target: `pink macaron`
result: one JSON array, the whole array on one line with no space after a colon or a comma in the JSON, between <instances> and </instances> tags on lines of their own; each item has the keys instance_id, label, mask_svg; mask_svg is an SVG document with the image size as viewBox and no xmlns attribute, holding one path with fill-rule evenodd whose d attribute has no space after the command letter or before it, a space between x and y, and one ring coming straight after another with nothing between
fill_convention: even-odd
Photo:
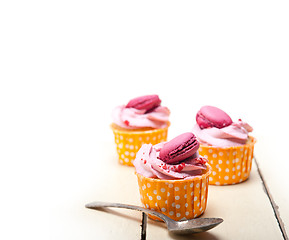
<instances>
[{"instance_id":1,"label":"pink macaron","mask_svg":"<svg viewBox=\"0 0 289 240\"><path fill-rule=\"evenodd\" d=\"M126 106L126 108L136 108L136 109L149 111L159 106L160 106L161 101L158 95L146 95L144 96L138 97L131 100L130 100Z\"/></svg>"},{"instance_id":2,"label":"pink macaron","mask_svg":"<svg viewBox=\"0 0 289 240\"><path fill-rule=\"evenodd\" d=\"M197 139L193 133L189 132L182 134L167 142L166 142L160 151L159 158L163 161L170 164L176 163L186 159L190 157L195 153L196 153L199 147L199 143Z\"/></svg>"},{"instance_id":3,"label":"pink macaron","mask_svg":"<svg viewBox=\"0 0 289 240\"><path fill-rule=\"evenodd\" d=\"M221 128L228 126L232 124L232 120L229 115L222 110L216 107L210 106L203 106L197 113L196 117L196 121L199 126L201 129L208 128L212 127Z\"/></svg>"}]
</instances>

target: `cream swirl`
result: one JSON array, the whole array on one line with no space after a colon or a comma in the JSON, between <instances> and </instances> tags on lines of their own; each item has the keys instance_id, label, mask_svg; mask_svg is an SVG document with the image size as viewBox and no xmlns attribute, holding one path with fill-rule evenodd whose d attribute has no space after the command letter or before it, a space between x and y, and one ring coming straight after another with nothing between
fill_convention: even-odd
<instances>
[{"instance_id":1,"label":"cream swirl","mask_svg":"<svg viewBox=\"0 0 289 240\"><path fill-rule=\"evenodd\" d=\"M168 108L163 106L159 106L155 108L151 111L147 112L143 109L130 108L126 108L125 105L120 105L122 106L118 106L113 110L112 114L113 122L117 125L123 128L128 129L133 129L148 128L146 127L153 128L164 128L168 126L169 122L169 118L170 112Z\"/></svg>"},{"instance_id":2,"label":"cream swirl","mask_svg":"<svg viewBox=\"0 0 289 240\"><path fill-rule=\"evenodd\" d=\"M226 147L237 146L245 144L249 138L248 133L253 131L253 129L248 123L241 121L243 120L238 120L238 122L234 122L230 125L226 127L220 128L221 129L214 127L201 129L198 124L195 125L192 131L197 137L199 141L201 144L213 146L218 147Z\"/></svg>"},{"instance_id":3,"label":"cream swirl","mask_svg":"<svg viewBox=\"0 0 289 240\"><path fill-rule=\"evenodd\" d=\"M175 179L189 179L199 175L203 175L203 171L207 169L207 159L200 156L197 151L193 156L177 164L167 164L160 159L159 158L159 153L161 149L165 143L160 143L155 145L149 144L143 144L136 156L136 158L133 163L135 167L137 173L142 175L146 177L162 179L168 180Z\"/></svg>"}]
</instances>

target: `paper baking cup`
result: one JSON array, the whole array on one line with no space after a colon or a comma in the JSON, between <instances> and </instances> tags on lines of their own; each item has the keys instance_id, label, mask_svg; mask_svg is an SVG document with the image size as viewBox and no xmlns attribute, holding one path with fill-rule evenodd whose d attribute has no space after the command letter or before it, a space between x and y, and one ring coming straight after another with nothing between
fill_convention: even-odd
<instances>
[{"instance_id":1,"label":"paper baking cup","mask_svg":"<svg viewBox=\"0 0 289 240\"><path fill-rule=\"evenodd\" d=\"M133 166L133 162L135 158L136 154L142 145L146 143L150 143L154 145L161 142L167 141L167 137L168 127L164 128L150 130L138 131L127 131L116 128L112 123L111 127L113 131L115 139L116 147L118 155L118 160L120 164L124 165Z\"/></svg>"},{"instance_id":2,"label":"paper baking cup","mask_svg":"<svg viewBox=\"0 0 289 240\"><path fill-rule=\"evenodd\" d=\"M163 180L151 178L148 178L136 173L138 180L141 201L144 207L153 210L160 212L175 220L183 220L195 218L201 215L205 211L207 204L210 168L209 166L206 173L200 176L196 176L195 178L186 180ZM162 220L150 214L149 217L155 220Z\"/></svg>"},{"instance_id":3,"label":"paper baking cup","mask_svg":"<svg viewBox=\"0 0 289 240\"><path fill-rule=\"evenodd\" d=\"M209 163L212 168L212 172L209 178L209 184L216 185L229 185L239 183L245 181L249 177L251 169L253 157L254 147L255 142L256 144L256 138L250 137L247 144L240 146L222 148L209 146L201 145L198 151L200 155L208 159Z\"/></svg>"}]
</instances>

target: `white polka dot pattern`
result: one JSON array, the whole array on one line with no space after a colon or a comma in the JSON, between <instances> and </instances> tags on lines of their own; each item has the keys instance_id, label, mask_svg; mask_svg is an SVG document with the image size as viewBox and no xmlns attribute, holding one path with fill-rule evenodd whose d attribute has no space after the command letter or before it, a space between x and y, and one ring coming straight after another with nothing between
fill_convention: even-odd
<instances>
[{"instance_id":1,"label":"white polka dot pattern","mask_svg":"<svg viewBox=\"0 0 289 240\"><path fill-rule=\"evenodd\" d=\"M111 125L114 134L119 163L123 165L133 166L133 162L138 151L142 144L147 143L156 144L162 142L167 141L167 137L168 127L166 128L152 130L140 131L126 131L115 128Z\"/></svg>"},{"instance_id":2,"label":"white polka dot pattern","mask_svg":"<svg viewBox=\"0 0 289 240\"><path fill-rule=\"evenodd\" d=\"M157 211L161 212L175 220L190 219L201 215L205 211L207 203L209 178L210 171L209 169L206 173L201 176L198 176L193 179L183 180L162 180L150 178L143 177L142 175L136 174L138 178L139 189L143 206L151 209L153 208ZM149 215L153 219L157 219L156 217ZM149 182L150 188L146 187Z\"/></svg>"},{"instance_id":3,"label":"white polka dot pattern","mask_svg":"<svg viewBox=\"0 0 289 240\"><path fill-rule=\"evenodd\" d=\"M199 154L207 157L212 168L212 173L209 178L210 184L215 185L227 185L239 183L245 181L249 177L251 169L253 157L254 147L255 142L256 144L256 139L251 136L247 144L241 146L222 148L201 145L199 149Z\"/></svg>"}]
</instances>

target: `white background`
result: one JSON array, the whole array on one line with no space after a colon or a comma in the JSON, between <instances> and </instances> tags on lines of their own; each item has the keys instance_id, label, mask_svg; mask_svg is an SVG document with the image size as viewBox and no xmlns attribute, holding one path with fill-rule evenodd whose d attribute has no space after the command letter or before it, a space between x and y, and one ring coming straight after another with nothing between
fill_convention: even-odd
<instances>
[{"instance_id":1,"label":"white background","mask_svg":"<svg viewBox=\"0 0 289 240\"><path fill-rule=\"evenodd\" d=\"M55 203L69 204L70 198L80 198L76 188L86 192L93 191L85 187L87 181L93 181L93 170L85 165L86 159L94 159L96 151L106 151L97 146L102 142L113 142L113 136L109 127L113 107L125 103L133 97L148 94L159 94L163 104L171 110L171 123L169 138L185 131L190 131L195 123L195 114L202 105L213 105L222 108L235 120L242 118L254 127L253 135L258 139L255 153L284 219L289 224L288 208L285 203L289 201L288 185L288 134L289 22L289 5L288 1L147 1L4 1L0 3L0 150L1 161L0 176L1 192L0 217L2 224L0 236L9 239L29 237L49 236L49 212ZM105 159L95 159L100 165L105 164Z\"/></svg>"}]
</instances>

